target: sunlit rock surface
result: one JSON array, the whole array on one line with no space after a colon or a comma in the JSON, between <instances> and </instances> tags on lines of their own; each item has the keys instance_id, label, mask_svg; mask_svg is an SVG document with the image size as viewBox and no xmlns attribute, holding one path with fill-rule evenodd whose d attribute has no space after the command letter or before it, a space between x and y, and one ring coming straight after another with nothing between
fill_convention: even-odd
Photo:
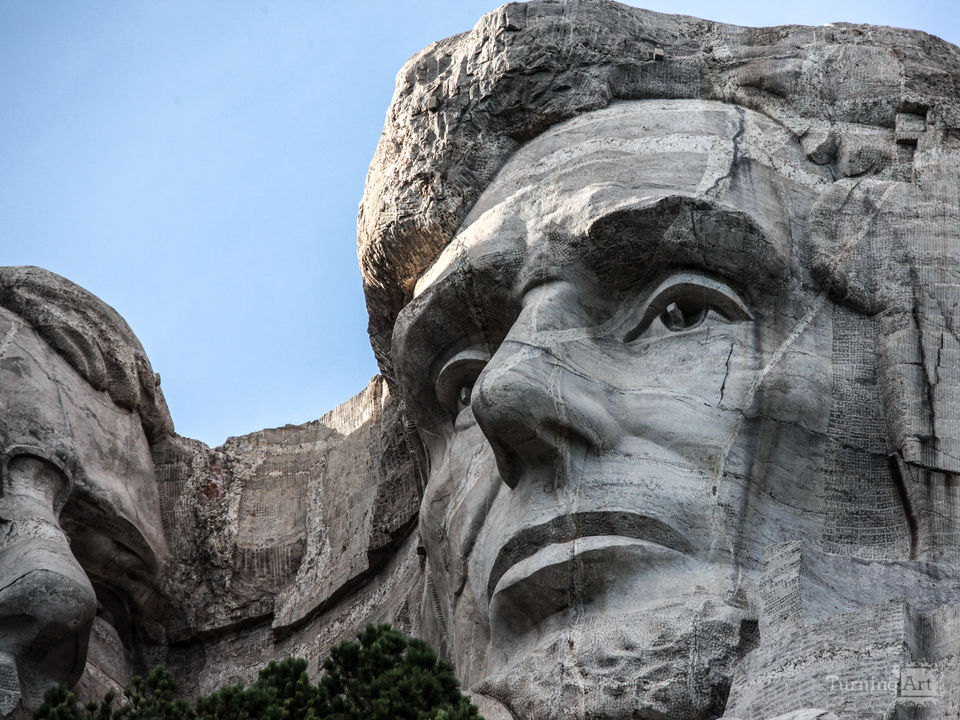
<instances>
[{"instance_id":1,"label":"sunlit rock surface","mask_svg":"<svg viewBox=\"0 0 960 720\"><path fill-rule=\"evenodd\" d=\"M946 717L957 712L951 629L958 555L956 474L960 455L960 340L956 332L960 292L960 131L960 50L921 32L849 24L752 29L590 1L510 4L484 17L473 30L428 46L401 70L359 213L359 249L374 348L385 376L420 434L430 469L419 516L428 589L423 631L456 660L462 681L499 713L521 718ZM797 548L797 563L777 569L784 548Z\"/></svg>"},{"instance_id":2,"label":"sunlit rock surface","mask_svg":"<svg viewBox=\"0 0 960 720\"><path fill-rule=\"evenodd\" d=\"M960 50L922 32L867 26L742 28L589 0L506 5L482 18L474 29L423 49L402 68L360 207L357 237L373 347L383 372L366 389L315 422L255 432L213 448L176 435L152 369L131 330L112 309L63 278L32 268L0 268L0 716L26 718L48 684L65 681L88 699L163 661L190 695L247 679L273 657L303 655L314 673L329 647L369 622L388 621L440 648L488 719L811 720L956 717L960 709L960 501L956 479L960 464Z\"/></svg>"}]
</instances>

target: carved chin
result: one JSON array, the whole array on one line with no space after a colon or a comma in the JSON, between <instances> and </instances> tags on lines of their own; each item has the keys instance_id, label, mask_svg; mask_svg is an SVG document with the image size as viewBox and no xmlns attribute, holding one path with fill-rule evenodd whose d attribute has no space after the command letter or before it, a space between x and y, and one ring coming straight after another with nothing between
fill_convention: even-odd
<instances>
[{"instance_id":1,"label":"carved chin","mask_svg":"<svg viewBox=\"0 0 960 720\"><path fill-rule=\"evenodd\" d=\"M504 704L518 720L705 720L722 715L736 664L757 642L757 624L745 611L723 603L719 598L703 598L657 608L644 613L623 614L582 621L571 619L568 626L545 633L540 642L501 671L481 682L474 690Z\"/></svg>"}]
</instances>

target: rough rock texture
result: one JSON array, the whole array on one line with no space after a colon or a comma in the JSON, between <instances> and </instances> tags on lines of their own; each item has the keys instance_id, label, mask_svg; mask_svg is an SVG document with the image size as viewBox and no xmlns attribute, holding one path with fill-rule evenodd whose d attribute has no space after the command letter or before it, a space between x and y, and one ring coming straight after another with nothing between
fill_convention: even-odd
<instances>
[{"instance_id":1,"label":"rough rock texture","mask_svg":"<svg viewBox=\"0 0 960 720\"><path fill-rule=\"evenodd\" d=\"M358 241L374 350L426 449L430 471L419 517L429 595L423 631L456 659L462 681L501 714L526 720L809 716L882 717L912 713L911 681L899 675L878 692L855 684L893 664L930 663L947 673L952 650L929 652L922 638L950 636L958 545L956 473L960 472L960 100L960 49L920 32L865 26L741 28L587 0L510 4L484 17L473 30L429 46L403 67L360 207ZM841 583L877 582L858 602L821 607L815 577L775 615L763 569L764 554L793 542L811 550ZM924 713L960 711L947 689ZM832 675L851 684L830 695L821 680ZM801 668L790 688L788 668Z\"/></svg>"},{"instance_id":2,"label":"rough rock texture","mask_svg":"<svg viewBox=\"0 0 960 720\"><path fill-rule=\"evenodd\" d=\"M361 205L358 240L373 344L385 377L316 422L252 433L214 449L175 435L142 348L116 313L68 281L36 269L0 269L0 715L24 719L49 683L64 680L90 696L161 660L191 694L247 678L274 656L305 655L315 673L326 650L367 622L387 620L438 645L490 720L813 720L956 717L960 709L960 119L960 50L920 32L863 26L740 28L593 0L541 1L494 10L471 31L425 48L403 68Z\"/></svg>"},{"instance_id":3,"label":"rough rock texture","mask_svg":"<svg viewBox=\"0 0 960 720\"><path fill-rule=\"evenodd\" d=\"M316 678L320 666L332 646L345 639L350 639L368 623L388 622L409 634L419 634L419 607L423 581L422 564L416 552L416 536L408 536L392 555L389 562L368 575L365 582L343 593L337 602L321 607L291 631L277 632L269 617L230 626L172 644L169 649L166 664L176 676L183 692L189 695L208 693L225 684L255 679L257 671L273 659L295 656L308 659L310 675Z\"/></svg>"},{"instance_id":4,"label":"rough rock texture","mask_svg":"<svg viewBox=\"0 0 960 720\"><path fill-rule=\"evenodd\" d=\"M899 176L908 173L915 149L928 158L943 150L955 152L960 124L960 50L923 32L843 23L820 27L745 28L682 16L665 15L601 0L546 1L508 4L482 18L471 31L434 43L410 59L398 75L394 96L369 174L358 222L360 264L364 275L372 342L387 378L392 378L389 339L396 313L409 300L414 282L451 239L479 195L513 152L550 126L617 101L658 97L719 100L759 111L794 131L811 161L829 167L838 178L864 175Z\"/></svg>"},{"instance_id":5,"label":"rough rock texture","mask_svg":"<svg viewBox=\"0 0 960 720\"><path fill-rule=\"evenodd\" d=\"M66 279L37 268L0 268L0 716L21 720L39 705L44 690L56 681L72 685L82 701L95 699L161 662L171 667L187 692L207 692L228 681L250 680L268 660L295 654L310 658L314 672L330 647L371 621L390 621L412 633L418 632L423 570L413 534L423 480L418 450L407 449L408 428L381 378L374 378L365 391L316 421L233 438L216 450L175 434L158 382L133 332L112 308Z\"/></svg>"},{"instance_id":6,"label":"rough rock texture","mask_svg":"<svg viewBox=\"0 0 960 720\"><path fill-rule=\"evenodd\" d=\"M403 425L383 380L378 377L360 394L315 421L297 426L290 425L233 438L217 449L175 435L153 447L164 527L174 559L163 572L168 594L178 600L169 628L172 654L184 653L191 671L183 676L200 687L214 687L225 679L245 678L287 646L315 659L344 633L306 641L303 631L342 599L356 619L343 632L362 627L365 617L382 616L379 607L361 611L362 600L351 599L363 584L379 573L379 584L400 581L384 569L404 555L397 549L409 536L418 512L420 479L414 456L407 451ZM384 617L392 617L403 603L401 598Z\"/></svg>"},{"instance_id":7,"label":"rough rock texture","mask_svg":"<svg viewBox=\"0 0 960 720\"><path fill-rule=\"evenodd\" d=\"M765 718L786 706L829 707L842 717L883 719L892 717L945 718L956 715L960 684L956 642L960 609L960 570L955 565L869 560L824 554L795 542L768 550L760 586L760 646L747 656L737 672L726 713L735 718Z\"/></svg>"}]
</instances>

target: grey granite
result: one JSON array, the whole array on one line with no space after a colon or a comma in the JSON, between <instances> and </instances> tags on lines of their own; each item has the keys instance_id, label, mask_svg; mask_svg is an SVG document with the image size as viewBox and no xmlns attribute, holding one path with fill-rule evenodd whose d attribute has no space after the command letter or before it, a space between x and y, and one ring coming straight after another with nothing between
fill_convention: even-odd
<instances>
[{"instance_id":1,"label":"grey granite","mask_svg":"<svg viewBox=\"0 0 960 720\"><path fill-rule=\"evenodd\" d=\"M328 649L370 621L388 621L437 645L489 720L830 720L955 718L960 710L960 179L960 49L921 32L861 25L745 28L641 10L602 0L538 1L495 9L469 31L427 47L402 68L360 207L358 239L372 344L384 375L315 422L254 432L214 448L176 434L153 371L132 331L111 308L65 279L35 268L0 268L0 717L26 718L50 683L67 682L86 700L160 661L169 665L189 695L250 678L275 656L302 655L315 675Z\"/></svg>"}]
</instances>

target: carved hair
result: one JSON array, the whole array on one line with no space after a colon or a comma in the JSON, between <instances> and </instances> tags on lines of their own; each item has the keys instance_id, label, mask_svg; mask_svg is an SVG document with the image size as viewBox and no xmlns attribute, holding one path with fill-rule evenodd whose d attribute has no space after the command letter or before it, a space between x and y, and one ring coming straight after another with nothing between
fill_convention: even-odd
<instances>
[{"instance_id":1,"label":"carved hair","mask_svg":"<svg viewBox=\"0 0 960 720\"><path fill-rule=\"evenodd\" d=\"M29 266L0 266L0 306L17 315L54 349L96 390L106 391L118 407L138 413L148 441L152 444L173 432L173 423L155 376L141 344L127 324L115 310L87 291L55 273Z\"/></svg>"},{"instance_id":2,"label":"carved hair","mask_svg":"<svg viewBox=\"0 0 960 720\"><path fill-rule=\"evenodd\" d=\"M958 167L960 144L960 49L924 32L846 23L820 27L745 28L681 16L665 15L602 0L536 1L507 5L483 17L473 30L433 44L411 58L399 73L385 128L368 175L358 221L358 247L370 322L371 343L383 373L391 381L390 337L397 313L407 303L414 282L452 238L464 217L508 158L524 143L559 122L622 100L667 98L719 100L753 109L774 119L794 133L811 162L829 167L836 178L869 176L908 183L929 167Z\"/></svg>"}]
</instances>

